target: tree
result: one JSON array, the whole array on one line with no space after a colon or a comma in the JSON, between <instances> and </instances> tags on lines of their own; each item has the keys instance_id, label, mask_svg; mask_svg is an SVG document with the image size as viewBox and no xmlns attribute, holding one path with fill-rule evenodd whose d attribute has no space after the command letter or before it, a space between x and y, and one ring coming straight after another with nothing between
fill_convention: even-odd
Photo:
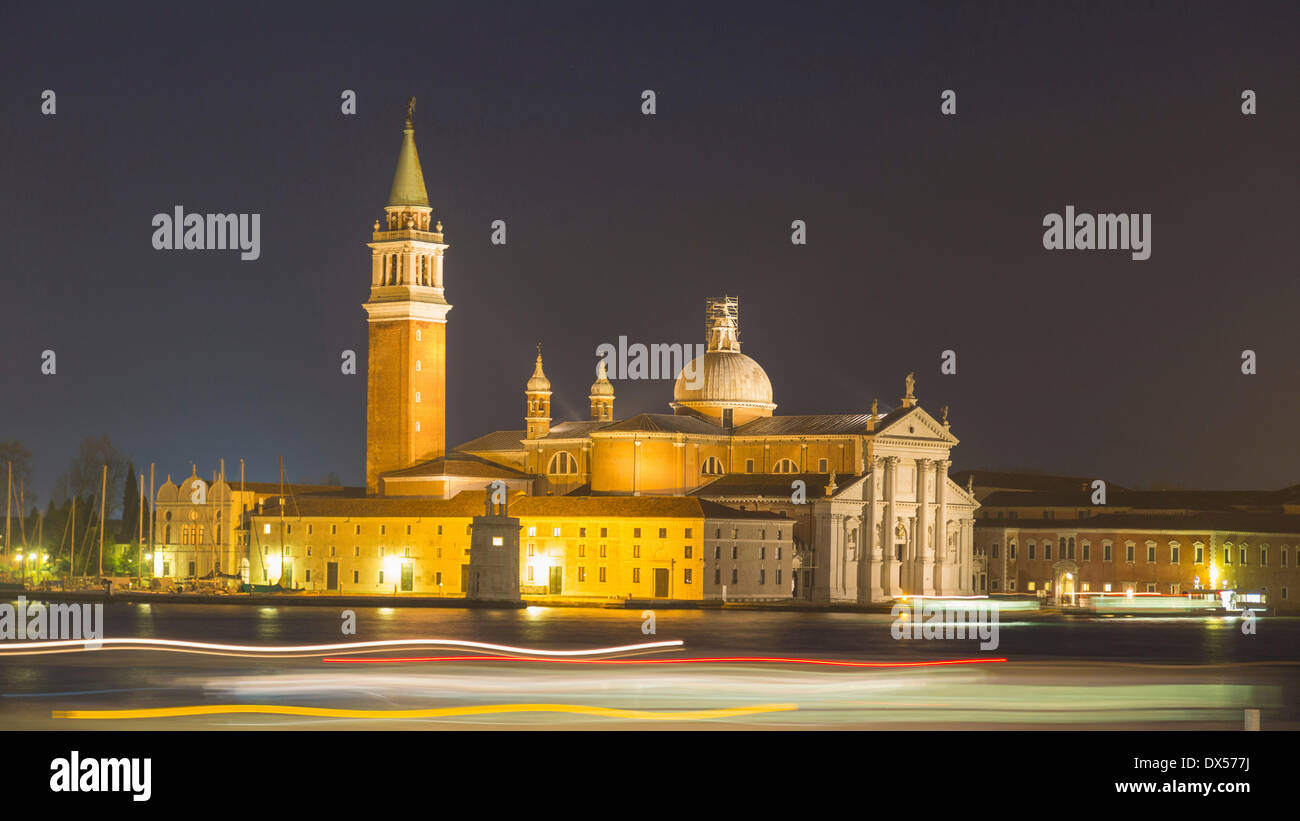
<instances>
[{"instance_id":1,"label":"tree","mask_svg":"<svg viewBox=\"0 0 1300 821\"><path fill-rule=\"evenodd\" d=\"M114 518L113 514L118 511L114 500L122 498L126 475L128 469L126 459L112 444L107 434L99 437L89 436L81 442L76 455L56 482L55 499L62 500L75 496L81 499L92 496L98 509L101 486L103 465L108 465L108 480L107 495L109 507L105 518Z\"/></svg>"},{"instance_id":2,"label":"tree","mask_svg":"<svg viewBox=\"0 0 1300 821\"><path fill-rule=\"evenodd\" d=\"M122 520L121 529L118 535L118 541L125 543L130 543L137 540L140 514L140 490L133 461L128 466L123 498L121 516Z\"/></svg>"}]
</instances>

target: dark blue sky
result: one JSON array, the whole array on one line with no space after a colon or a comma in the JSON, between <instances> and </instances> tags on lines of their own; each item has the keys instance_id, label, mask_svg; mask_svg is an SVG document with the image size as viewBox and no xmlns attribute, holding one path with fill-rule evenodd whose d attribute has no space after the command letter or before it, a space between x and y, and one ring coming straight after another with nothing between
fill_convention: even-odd
<instances>
[{"instance_id":1,"label":"dark blue sky","mask_svg":"<svg viewBox=\"0 0 1300 821\"><path fill-rule=\"evenodd\" d=\"M1205 487L1272 487L1299 481L1296 227L1300 9L1294 2L1007 4L527 4L418 2L336 8L321 4L39 5L7 8L0 52L0 248L0 439L19 438L33 453L41 501L84 435L107 433L138 463L173 474L246 458L250 479L273 480L281 452L292 480L335 471L352 484L363 481L365 374L340 375L339 351L355 348L364 364L369 225L382 213L398 149L404 99L417 95L417 137L431 201L447 236L449 444L496 428L519 427L535 343L543 341L556 416L585 418L595 348L604 341L701 342L704 298L739 294L743 349L767 369L781 413L864 412L875 395L892 407L910 370L926 408L951 404L957 467L1020 467ZM1153 257L1043 251L1041 218L1071 204L1082 210L1152 213ZM260 212L262 258L242 263L236 253L153 251L150 219L180 203L195 212ZM618 383L617 415L668 410L672 382ZM939 93L958 91L958 117L939 116ZM939 376L940 351L957 350L958 375ZM1243 88L1259 93L1258 116L1238 113ZM789 244L791 220L808 222L808 246ZM508 246L489 244L492 220L508 221ZM1240 375L1242 349L1258 351L1259 374ZM358 92L358 115L339 114L341 90ZM58 375L39 374L41 350L57 351ZM658 92L657 116L640 115L640 92ZM40 115L40 92L57 91L58 114Z\"/></svg>"}]
</instances>

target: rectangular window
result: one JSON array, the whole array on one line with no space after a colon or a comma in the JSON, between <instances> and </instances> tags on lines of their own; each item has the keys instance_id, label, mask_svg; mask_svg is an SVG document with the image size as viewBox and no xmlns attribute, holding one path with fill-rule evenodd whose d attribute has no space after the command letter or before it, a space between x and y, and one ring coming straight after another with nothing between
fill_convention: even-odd
<instances>
[{"instance_id":1,"label":"rectangular window","mask_svg":"<svg viewBox=\"0 0 1300 821\"><path fill-rule=\"evenodd\" d=\"M1085 542L1081 545L1082 553L1082 561L1090 561L1090 543Z\"/></svg>"},{"instance_id":2,"label":"rectangular window","mask_svg":"<svg viewBox=\"0 0 1300 821\"><path fill-rule=\"evenodd\" d=\"M435 584L441 588L442 582L442 572L440 571L435 573Z\"/></svg>"},{"instance_id":3,"label":"rectangular window","mask_svg":"<svg viewBox=\"0 0 1300 821\"><path fill-rule=\"evenodd\" d=\"M1112 545L1108 544L1103 544L1103 560L1108 562L1112 560Z\"/></svg>"},{"instance_id":4,"label":"rectangular window","mask_svg":"<svg viewBox=\"0 0 1300 821\"><path fill-rule=\"evenodd\" d=\"M535 580L535 574L533 566L529 565L526 570L526 577L527 581L532 582Z\"/></svg>"},{"instance_id":5,"label":"rectangular window","mask_svg":"<svg viewBox=\"0 0 1300 821\"><path fill-rule=\"evenodd\" d=\"M1155 563L1156 559L1156 549L1154 545L1147 545L1147 563Z\"/></svg>"},{"instance_id":6,"label":"rectangular window","mask_svg":"<svg viewBox=\"0 0 1300 821\"><path fill-rule=\"evenodd\" d=\"M378 573L378 583L383 585L384 581L384 571L380 570Z\"/></svg>"},{"instance_id":7,"label":"rectangular window","mask_svg":"<svg viewBox=\"0 0 1300 821\"><path fill-rule=\"evenodd\" d=\"M641 536L641 528L634 528L634 533L633 531L634 538L640 538Z\"/></svg>"},{"instance_id":8,"label":"rectangular window","mask_svg":"<svg viewBox=\"0 0 1300 821\"><path fill-rule=\"evenodd\" d=\"M607 537L607 528L603 527L601 528L600 529L600 537L603 538Z\"/></svg>"},{"instance_id":9,"label":"rectangular window","mask_svg":"<svg viewBox=\"0 0 1300 821\"><path fill-rule=\"evenodd\" d=\"M1126 545L1126 561L1130 563L1134 562L1135 547L1132 543Z\"/></svg>"},{"instance_id":10,"label":"rectangular window","mask_svg":"<svg viewBox=\"0 0 1300 821\"><path fill-rule=\"evenodd\" d=\"M353 583L359 583L359 571L355 570L353 572Z\"/></svg>"},{"instance_id":11,"label":"rectangular window","mask_svg":"<svg viewBox=\"0 0 1300 821\"><path fill-rule=\"evenodd\" d=\"M553 528L552 532L554 537L561 537L561 528L557 526Z\"/></svg>"},{"instance_id":12,"label":"rectangular window","mask_svg":"<svg viewBox=\"0 0 1300 821\"><path fill-rule=\"evenodd\" d=\"M443 535L443 524L442 526L441 524L437 526L437 535L439 536Z\"/></svg>"},{"instance_id":13,"label":"rectangular window","mask_svg":"<svg viewBox=\"0 0 1300 821\"><path fill-rule=\"evenodd\" d=\"M720 545L715 545L715 559L720 559Z\"/></svg>"},{"instance_id":14,"label":"rectangular window","mask_svg":"<svg viewBox=\"0 0 1300 821\"><path fill-rule=\"evenodd\" d=\"M693 576L693 570L687 567L684 571L684 576L683 578L684 584L692 584Z\"/></svg>"},{"instance_id":15,"label":"rectangular window","mask_svg":"<svg viewBox=\"0 0 1300 821\"><path fill-rule=\"evenodd\" d=\"M530 537L536 537L536 526L529 526L527 529L527 535Z\"/></svg>"},{"instance_id":16,"label":"rectangular window","mask_svg":"<svg viewBox=\"0 0 1300 821\"><path fill-rule=\"evenodd\" d=\"M358 546L354 546L354 557L359 557L360 555L360 549L359 544Z\"/></svg>"},{"instance_id":17,"label":"rectangular window","mask_svg":"<svg viewBox=\"0 0 1300 821\"><path fill-rule=\"evenodd\" d=\"M760 549L760 560L766 560L766 546L761 544Z\"/></svg>"},{"instance_id":18,"label":"rectangular window","mask_svg":"<svg viewBox=\"0 0 1300 821\"><path fill-rule=\"evenodd\" d=\"M527 549L527 557L536 557L536 548L535 544L528 544Z\"/></svg>"},{"instance_id":19,"label":"rectangular window","mask_svg":"<svg viewBox=\"0 0 1300 821\"><path fill-rule=\"evenodd\" d=\"M357 524L354 529L354 534L356 535L360 535L361 531L361 525Z\"/></svg>"},{"instance_id":20,"label":"rectangular window","mask_svg":"<svg viewBox=\"0 0 1300 821\"><path fill-rule=\"evenodd\" d=\"M1180 546L1171 546L1171 563L1176 564L1180 563Z\"/></svg>"},{"instance_id":21,"label":"rectangular window","mask_svg":"<svg viewBox=\"0 0 1300 821\"><path fill-rule=\"evenodd\" d=\"M667 528L659 528L659 538L667 538Z\"/></svg>"},{"instance_id":22,"label":"rectangular window","mask_svg":"<svg viewBox=\"0 0 1300 821\"><path fill-rule=\"evenodd\" d=\"M1280 567L1288 567L1288 553L1287 548L1283 547L1280 552Z\"/></svg>"},{"instance_id":23,"label":"rectangular window","mask_svg":"<svg viewBox=\"0 0 1300 821\"><path fill-rule=\"evenodd\" d=\"M731 559L738 559L738 546L733 545L731 551Z\"/></svg>"},{"instance_id":24,"label":"rectangular window","mask_svg":"<svg viewBox=\"0 0 1300 821\"><path fill-rule=\"evenodd\" d=\"M759 572L759 584L762 585L766 583L766 574L765 569L761 568Z\"/></svg>"},{"instance_id":25,"label":"rectangular window","mask_svg":"<svg viewBox=\"0 0 1300 821\"><path fill-rule=\"evenodd\" d=\"M604 583L607 581L607 569L604 565L599 568L599 582Z\"/></svg>"},{"instance_id":26,"label":"rectangular window","mask_svg":"<svg viewBox=\"0 0 1300 821\"><path fill-rule=\"evenodd\" d=\"M754 459L746 459L745 464L745 473L754 473Z\"/></svg>"},{"instance_id":27,"label":"rectangular window","mask_svg":"<svg viewBox=\"0 0 1300 821\"><path fill-rule=\"evenodd\" d=\"M408 524L406 527L405 532L408 536L412 534L412 525Z\"/></svg>"},{"instance_id":28,"label":"rectangular window","mask_svg":"<svg viewBox=\"0 0 1300 821\"><path fill-rule=\"evenodd\" d=\"M779 567L775 571L775 577L774 582L777 586L781 585L781 581L782 571Z\"/></svg>"},{"instance_id":29,"label":"rectangular window","mask_svg":"<svg viewBox=\"0 0 1300 821\"><path fill-rule=\"evenodd\" d=\"M640 568L638 567L632 569L632 582L635 584L640 583Z\"/></svg>"},{"instance_id":30,"label":"rectangular window","mask_svg":"<svg viewBox=\"0 0 1300 821\"><path fill-rule=\"evenodd\" d=\"M607 546L603 544L599 546L599 554L600 558L607 558ZM636 555L639 555L639 548L637 548Z\"/></svg>"},{"instance_id":31,"label":"rectangular window","mask_svg":"<svg viewBox=\"0 0 1300 821\"><path fill-rule=\"evenodd\" d=\"M310 568L305 571L305 582L311 582L312 578L310 577L312 572Z\"/></svg>"},{"instance_id":32,"label":"rectangular window","mask_svg":"<svg viewBox=\"0 0 1300 821\"><path fill-rule=\"evenodd\" d=\"M824 458L820 458L818 464L818 473L828 473L828 460Z\"/></svg>"},{"instance_id":33,"label":"rectangular window","mask_svg":"<svg viewBox=\"0 0 1300 821\"><path fill-rule=\"evenodd\" d=\"M1016 543L1013 542L1008 544L1009 555L1010 560L1016 560L1017 547Z\"/></svg>"},{"instance_id":34,"label":"rectangular window","mask_svg":"<svg viewBox=\"0 0 1300 821\"><path fill-rule=\"evenodd\" d=\"M684 558L688 559L692 558L692 546L688 545L684 547Z\"/></svg>"},{"instance_id":35,"label":"rectangular window","mask_svg":"<svg viewBox=\"0 0 1300 821\"><path fill-rule=\"evenodd\" d=\"M1036 548L1035 544L1031 542L1028 546L1028 559L1033 560L1035 559Z\"/></svg>"},{"instance_id":36,"label":"rectangular window","mask_svg":"<svg viewBox=\"0 0 1300 821\"><path fill-rule=\"evenodd\" d=\"M690 539L693 535L693 529L688 527L684 531L684 538Z\"/></svg>"},{"instance_id":37,"label":"rectangular window","mask_svg":"<svg viewBox=\"0 0 1300 821\"><path fill-rule=\"evenodd\" d=\"M991 547L991 558L999 558L999 544L996 542L994 542Z\"/></svg>"},{"instance_id":38,"label":"rectangular window","mask_svg":"<svg viewBox=\"0 0 1300 821\"><path fill-rule=\"evenodd\" d=\"M336 535L337 533L337 525L332 523L331 528L331 535Z\"/></svg>"},{"instance_id":39,"label":"rectangular window","mask_svg":"<svg viewBox=\"0 0 1300 821\"><path fill-rule=\"evenodd\" d=\"M1239 550L1240 560L1240 564L1244 566L1247 564L1247 548L1243 547Z\"/></svg>"},{"instance_id":40,"label":"rectangular window","mask_svg":"<svg viewBox=\"0 0 1300 821\"><path fill-rule=\"evenodd\" d=\"M578 554L577 554L579 558L585 557L585 545L579 545L578 548Z\"/></svg>"},{"instance_id":41,"label":"rectangular window","mask_svg":"<svg viewBox=\"0 0 1300 821\"><path fill-rule=\"evenodd\" d=\"M1224 564L1232 564L1232 553L1231 548L1225 548L1224 553Z\"/></svg>"},{"instance_id":42,"label":"rectangular window","mask_svg":"<svg viewBox=\"0 0 1300 821\"><path fill-rule=\"evenodd\" d=\"M586 578L586 570L585 566L578 566L578 582L585 582Z\"/></svg>"},{"instance_id":43,"label":"rectangular window","mask_svg":"<svg viewBox=\"0 0 1300 821\"><path fill-rule=\"evenodd\" d=\"M737 569L733 568L731 572L731 584L735 585L738 581L738 573Z\"/></svg>"},{"instance_id":44,"label":"rectangular window","mask_svg":"<svg viewBox=\"0 0 1300 821\"><path fill-rule=\"evenodd\" d=\"M720 569L715 568L714 579L714 585L721 585L720 578L721 574Z\"/></svg>"},{"instance_id":45,"label":"rectangular window","mask_svg":"<svg viewBox=\"0 0 1300 821\"><path fill-rule=\"evenodd\" d=\"M386 534L386 525L381 525L381 536Z\"/></svg>"},{"instance_id":46,"label":"rectangular window","mask_svg":"<svg viewBox=\"0 0 1300 821\"><path fill-rule=\"evenodd\" d=\"M1045 542L1043 546L1044 560L1051 560L1052 554L1053 546L1051 542Z\"/></svg>"}]
</instances>

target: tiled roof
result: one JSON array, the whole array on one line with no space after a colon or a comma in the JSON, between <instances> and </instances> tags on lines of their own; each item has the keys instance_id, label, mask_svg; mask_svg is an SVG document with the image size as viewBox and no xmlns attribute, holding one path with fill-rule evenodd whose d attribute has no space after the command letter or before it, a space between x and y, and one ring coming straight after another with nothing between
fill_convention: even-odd
<instances>
[{"instance_id":1,"label":"tiled roof","mask_svg":"<svg viewBox=\"0 0 1300 821\"><path fill-rule=\"evenodd\" d=\"M644 413L612 424L602 429L601 432L654 432L685 433L722 436L728 436L728 430L691 415L655 414Z\"/></svg>"},{"instance_id":2,"label":"tiled roof","mask_svg":"<svg viewBox=\"0 0 1300 821\"><path fill-rule=\"evenodd\" d=\"M1179 515L1175 514L1149 514L1125 512L1103 514L1081 519L976 519L976 526L980 528L1018 528L1022 530L1047 530L1075 532L1137 530L1156 530L1174 532L1220 532L1300 535L1300 516L1277 514L1259 514L1237 511L1219 511Z\"/></svg>"},{"instance_id":3,"label":"tiled roof","mask_svg":"<svg viewBox=\"0 0 1300 821\"><path fill-rule=\"evenodd\" d=\"M604 421L565 421L552 426L545 439L562 439L585 438L593 431L608 427L617 423L606 420Z\"/></svg>"},{"instance_id":4,"label":"tiled roof","mask_svg":"<svg viewBox=\"0 0 1300 821\"><path fill-rule=\"evenodd\" d=\"M716 503L705 499L700 499L699 503L707 519L731 519L772 521L789 520L788 516L782 512L751 510L743 510Z\"/></svg>"},{"instance_id":5,"label":"tiled roof","mask_svg":"<svg viewBox=\"0 0 1300 821\"><path fill-rule=\"evenodd\" d=\"M703 498L762 497L790 499L792 492L792 483L799 479L805 483L808 499L825 498L825 488L829 481L829 475L822 473L803 473L798 474L729 474L721 476L708 484L690 491L690 495ZM847 474L836 474L836 485L842 487L857 477Z\"/></svg>"},{"instance_id":6,"label":"tiled roof","mask_svg":"<svg viewBox=\"0 0 1300 821\"><path fill-rule=\"evenodd\" d=\"M403 517L407 518L466 517L481 515L485 509L485 491L465 491L450 499L419 497L399 497L369 496L358 498L299 497L287 500L284 510L285 518L306 517L326 517L335 518L358 517ZM256 516L274 518L280 515L279 505L269 501Z\"/></svg>"},{"instance_id":7,"label":"tiled roof","mask_svg":"<svg viewBox=\"0 0 1300 821\"><path fill-rule=\"evenodd\" d=\"M591 497L569 496L531 496L512 501L509 507L509 514L513 516L523 516L622 517L674 517L699 518L703 516L699 500L690 497L670 496L611 496Z\"/></svg>"},{"instance_id":8,"label":"tiled roof","mask_svg":"<svg viewBox=\"0 0 1300 821\"><path fill-rule=\"evenodd\" d=\"M865 435L870 414L830 414L828 415L802 415L761 417L737 427L734 432L735 436L798 435Z\"/></svg>"},{"instance_id":9,"label":"tiled roof","mask_svg":"<svg viewBox=\"0 0 1300 821\"><path fill-rule=\"evenodd\" d=\"M484 451L523 451L522 440L527 431L521 430L499 430L481 436L457 446L454 450L463 452Z\"/></svg>"},{"instance_id":10,"label":"tiled roof","mask_svg":"<svg viewBox=\"0 0 1300 821\"><path fill-rule=\"evenodd\" d=\"M952 480L964 487L969 477L973 475L975 488L987 488L1001 490L1028 491L1044 491L1066 493L1090 489L1091 483L1100 477L1082 477L1007 471L991 471L975 469L958 471L951 474ZM1107 480L1108 491L1127 490L1123 486Z\"/></svg>"},{"instance_id":11,"label":"tiled roof","mask_svg":"<svg viewBox=\"0 0 1300 821\"><path fill-rule=\"evenodd\" d=\"M1210 511L1249 507L1279 507L1287 497L1286 491L1249 490L1245 491L1142 491L1118 490L1108 487L1106 507L1148 510L1173 510ZM997 491L988 495L981 504L986 508L1007 507L1091 507L1092 490L1067 492L1041 491Z\"/></svg>"},{"instance_id":12,"label":"tiled roof","mask_svg":"<svg viewBox=\"0 0 1300 821\"><path fill-rule=\"evenodd\" d=\"M407 468L381 474L381 478L453 476L483 478L526 478L528 474L513 468L500 465L471 454L454 452Z\"/></svg>"}]
</instances>

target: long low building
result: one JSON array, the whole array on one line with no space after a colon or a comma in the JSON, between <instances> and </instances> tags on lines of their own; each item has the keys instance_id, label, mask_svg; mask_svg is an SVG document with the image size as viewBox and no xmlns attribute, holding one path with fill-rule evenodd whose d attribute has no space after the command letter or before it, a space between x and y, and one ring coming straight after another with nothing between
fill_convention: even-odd
<instances>
[{"instance_id":1,"label":"long low building","mask_svg":"<svg viewBox=\"0 0 1300 821\"><path fill-rule=\"evenodd\" d=\"M575 598L706 600L780 600L792 597L793 521L778 513L739 510L689 497L549 497L512 494L508 513L520 520L520 585L524 595ZM341 593L463 596L467 591L473 518L485 508L484 491L462 491L451 499L390 497L340 498L303 496L270 498L250 516L248 579L253 583Z\"/></svg>"},{"instance_id":2,"label":"long low building","mask_svg":"<svg viewBox=\"0 0 1300 821\"><path fill-rule=\"evenodd\" d=\"M1104 505L1093 503L1093 490L1007 490L1005 474L998 474L1002 488L985 495L976 523L975 546L980 575L978 587L989 593L1034 593L1059 602L1081 593L1123 592L1177 594L1196 589L1233 589L1265 592L1271 606L1294 610L1300 585L1300 500L1296 487L1264 491L1111 491Z\"/></svg>"}]
</instances>

